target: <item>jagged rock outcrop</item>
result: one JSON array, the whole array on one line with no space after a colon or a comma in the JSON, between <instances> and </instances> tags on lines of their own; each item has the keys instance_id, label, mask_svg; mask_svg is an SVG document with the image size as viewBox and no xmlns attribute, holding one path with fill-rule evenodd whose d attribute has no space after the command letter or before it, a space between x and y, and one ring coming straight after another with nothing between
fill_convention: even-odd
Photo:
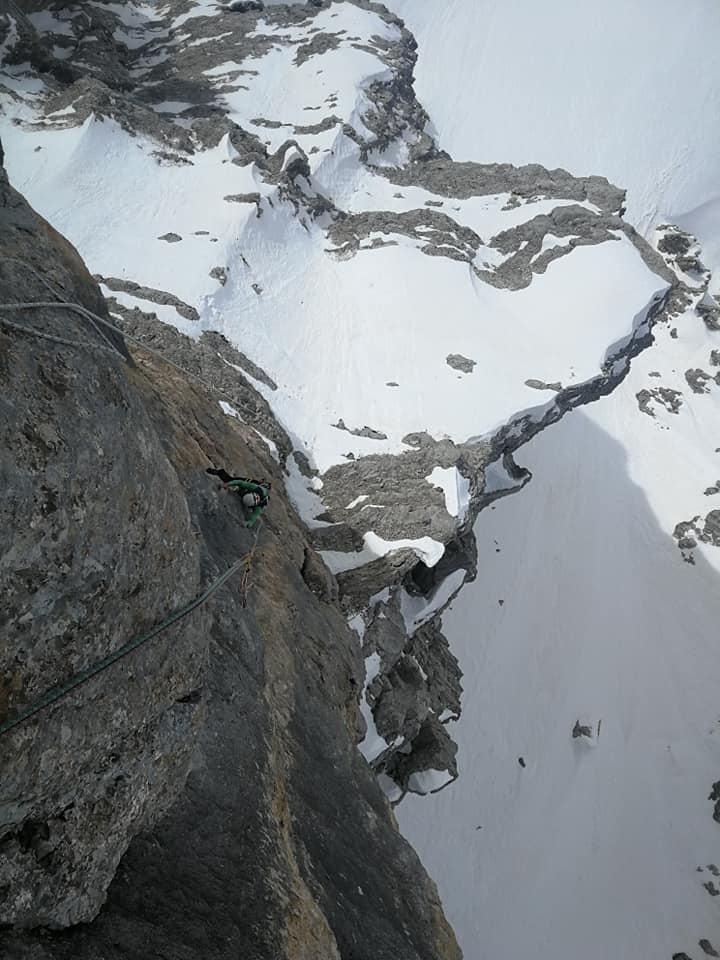
<instances>
[{"instance_id":1,"label":"jagged rock outcrop","mask_svg":"<svg viewBox=\"0 0 720 960\"><path fill-rule=\"evenodd\" d=\"M328 575L284 494L278 468L262 437L223 411L206 389L142 348L132 348L133 362L124 363L96 328L60 307L2 312L2 318L65 341L86 341L82 348L1 327L3 521L0 531L3 607L0 718L4 719L43 691L163 619L250 548L252 540L237 503L204 473L210 463L230 465L241 474L273 476L274 492L254 558L246 607L235 579L195 613L55 706L0 738L0 951L7 960L190 957L319 958L460 958L434 889L411 849L398 834L387 803L355 745L361 734L357 707L363 672L360 646L345 622ZM23 262L0 261L0 301L55 299L42 283L48 280L63 298L105 315L98 289L74 250L10 189L3 172L0 176L0 254ZM110 335L120 353L127 353L119 336Z\"/></svg>"}]
</instances>

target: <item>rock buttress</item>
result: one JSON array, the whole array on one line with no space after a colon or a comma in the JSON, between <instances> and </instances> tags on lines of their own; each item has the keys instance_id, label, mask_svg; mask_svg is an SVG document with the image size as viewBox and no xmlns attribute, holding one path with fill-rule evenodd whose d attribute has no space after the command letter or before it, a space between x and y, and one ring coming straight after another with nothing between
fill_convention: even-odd
<instances>
[{"instance_id":1,"label":"rock buttress","mask_svg":"<svg viewBox=\"0 0 720 960\"><path fill-rule=\"evenodd\" d=\"M252 542L235 499L204 472L209 463L273 480L273 494L254 557L246 607L236 580L217 593L206 608L0 743L3 773L0 800L0 902L3 912L0 947L7 960L86 960L145 957L316 960L456 960L461 956L434 889L413 851L399 835L389 806L355 745L361 734L357 703L363 680L361 651L336 602L337 587L315 592L306 582L308 568L323 568L284 492L279 470L256 432L222 413L216 399L142 348L134 350L132 367L99 352L78 351L6 330L0 339L3 386L3 479L12 496L3 501L2 566L13 643L3 652L4 714L164 617L249 550ZM81 304L86 274L76 260L77 281L39 230L15 241L15 255L29 262ZM98 336L55 308L39 315L5 315L65 337ZM31 278L6 271L1 300L47 296ZM5 188L18 210L35 222L27 207Z\"/></svg>"}]
</instances>

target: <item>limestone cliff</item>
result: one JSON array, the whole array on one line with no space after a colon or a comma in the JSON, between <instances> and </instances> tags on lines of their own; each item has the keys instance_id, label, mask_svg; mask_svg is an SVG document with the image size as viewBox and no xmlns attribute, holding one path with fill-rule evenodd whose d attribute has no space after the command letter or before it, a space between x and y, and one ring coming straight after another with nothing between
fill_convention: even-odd
<instances>
[{"instance_id":1,"label":"limestone cliff","mask_svg":"<svg viewBox=\"0 0 720 960\"><path fill-rule=\"evenodd\" d=\"M2 319L57 339L42 338L6 325L0 329L2 517L0 531L2 593L0 719L168 616L250 549L252 541L238 503L204 472L210 463L273 480L273 495L254 555L245 607L237 578L221 589L206 605L59 703L0 738L0 951L9 960L64 958L313 958L458 958L460 954L432 885L412 850L398 834L389 805L355 745L362 735L357 703L363 682L362 653L339 608L337 585L316 553L285 494L279 469L263 439L252 428L224 414L212 392L141 347L126 349L119 337L60 306L2 312ZM0 176L0 303L67 300L105 316L103 299L77 253L11 189L3 172ZM236 389L247 396L248 384L238 372Z\"/></svg>"}]
</instances>

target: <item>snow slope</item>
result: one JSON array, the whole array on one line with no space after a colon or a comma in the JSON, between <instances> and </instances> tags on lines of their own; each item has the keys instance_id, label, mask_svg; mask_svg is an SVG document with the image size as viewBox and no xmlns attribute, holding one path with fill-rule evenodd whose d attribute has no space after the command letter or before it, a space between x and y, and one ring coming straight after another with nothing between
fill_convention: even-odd
<instances>
[{"instance_id":1,"label":"snow slope","mask_svg":"<svg viewBox=\"0 0 720 960\"><path fill-rule=\"evenodd\" d=\"M676 525L718 507L713 491L719 476L720 386L711 378L693 390L693 370L716 374L711 354L719 339L690 309L671 328L656 329L656 345L634 360L631 374L614 393L537 436L518 456L534 475L527 487L481 514L475 528L480 550L478 579L457 597L442 624L465 674L462 718L450 731L459 744L460 779L436 797L409 798L397 809L401 825L433 876L469 960L656 958L705 956L702 939L720 950L720 915L707 888L720 855L720 834L707 798L720 769L717 632L720 609L720 549L707 543L683 553L673 535ZM527 5L455 0L441 6L391 0L420 38L418 85L442 141L458 157L545 163L579 172L591 169L628 188L628 216L651 237L654 224L669 218L702 237L704 263L718 268L717 169L720 157L717 70L709 69L720 34L717 6L702 2L683 4L607 4L593 16L586 6L560 3L541 9ZM572 737L576 723L589 728L590 736Z\"/></svg>"},{"instance_id":2,"label":"snow slope","mask_svg":"<svg viewBox=\"0 0 720 960\"><path fill-rule=\"evenodd\" d=\"M0 124L11 180L76 245L93 271L172 293L199 313L200 321L188 323L170 309L155 312L194 337L207 328L223 332L277 383L279 390L258 386L320 473L352 456L408 450L403 437L420 431L459 442L493 433L521 412L546 409L549 400L527 384L528 380L581 383L599 375L609 347L628 339L666 283L647 267L628 237L616 232L551 262L521 289L506 289L484 280L510 258L492 238L570 205L568 199L542 195L509 203L510 191L458 199L410 185L400 190L365 164L360 151L375 107L367 94L372 84L394 83L401 31L374 11L341 1L293 25L262 18L244 37L227 30L241 22L213 5L195 5L160 28L141 6L122 14L140 61L166 54L209 86L226 117L261 137L269 153L281 157L280 176L293 161L305 162L310 173L292 178L301 196L325 198L339 210L378 220L354 252L331 241L328 218L303 216L285 188L254 163L239 165L227 136L215 147L194 152L191 163L158 163L156 144L140 133L131 137L120 123L92 115L80 126L67 126L72 117L55 111L45 120L35 101L4 96ZM167 99L141 67L133 67L161 115L180 110L179 127L187 129L184 102ZM423 220L416 228L381 227L390 212ZM445 356L458 353L477 363L471 375L448 366ZM305 57L300 55L320 34L339 44ZM548 225L537 256L560 242ZM220 265L229 275L223 287L209 273ZM578 206L592 219L598 208L583 200ZM376 433L370 438L351 433L367 425ZM106 243L107 217L113 222L113 243ZM418 133L406 124L402 135L410 142ZM437 336L445 315L453 322Z\"/></svg>"},{"instance_id":3,"label":"snow slope","mask_svg":"<svg viewBox=\"0 0 720 960\"><path fill-rule=\"evenodd\" d=\"M667 469L678 452L671 435L631 414L631 386L624 386L611 398L571 416L530 444L524 458L535 476L525 490L481 514L477 527L482 574L463 590L443 624L466 675L462 719L453 735L459 739L460 778L449 791L418 801L411 797L398 809L401 825L436 881L468 960L508 960L527 955L543 960L554 958L669 957L681 949L696 957L700 937L720 946L718 907L701 884L713 879L706 867L720 859L720 837L707 796L720 768L720 715L716 696L720 679L716 626L720 612L720 562L703 557L694 567L684 563L640 484L661 469L668 492L678 495L675 471ZM594 744L571 736L577 720L601 732ZM689 455L694 450L692 414L686 413Z\"/></svg>"},{"instance_id":4,"label":"snow slope","mask_svg":"<svg viewBox=\"0 0 720 960\"><path fill-rule=\"evenodd\" d=\"M559 0L547 5L501 0L448 0L442 4L421 0L388 0L388 5L404 19L419 41L417 88L442 143L455 159L538 164L564 168L576 174L600 174L628 190L628 217L642 233L664 220L678 222L714 248L708 266L720 269L719 187L717 173L720 163L720 92L715 65L720 34L720 8L711 0L656 0L609 0L601 5ZM714 211L711 223L704 220L709 207Z\"/></svg>"}]
</instances>

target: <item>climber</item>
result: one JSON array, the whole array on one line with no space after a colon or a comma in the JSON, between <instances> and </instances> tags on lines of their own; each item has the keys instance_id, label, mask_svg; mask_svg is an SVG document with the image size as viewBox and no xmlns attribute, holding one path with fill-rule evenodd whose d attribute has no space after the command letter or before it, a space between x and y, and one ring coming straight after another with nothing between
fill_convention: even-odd
<instances>
[{"instance_id":1,"label":"climber","mask_svg":"<svg viewBox=\"0 0 720 960\"><path fill-rule=\"evenodd\" d=\"M236 491L241 496L243 505L251 511L247 523L247 528L252 528L264 509L268 505L271 486L270 482L265 480L259 481L248 478L231 476L224 468L207 468L206 472L219 478L227 489Z\"/></svg>"}]
</instances>

